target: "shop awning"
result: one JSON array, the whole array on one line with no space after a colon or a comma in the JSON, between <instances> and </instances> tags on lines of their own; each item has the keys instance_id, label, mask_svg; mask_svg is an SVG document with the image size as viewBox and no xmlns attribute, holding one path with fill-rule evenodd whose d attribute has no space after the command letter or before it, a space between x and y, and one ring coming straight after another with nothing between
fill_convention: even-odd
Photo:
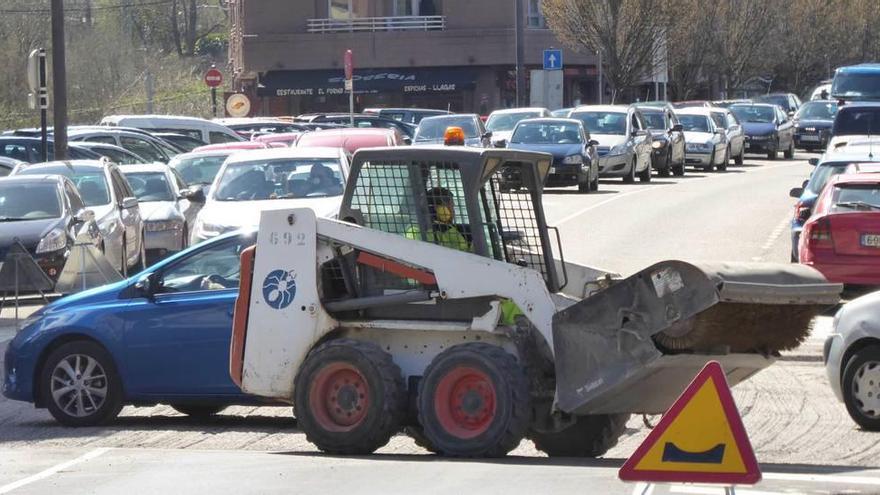
<instances>
[{"instance_id":1,"label":"shop awning","mask_svg":"<svg viewBox=\"0 0 880 495\"><path fill-rule=\"evenodd\" d=\"M353 77L355 94L389 92L416 93L446 93L475 88L477 71L469 68L447 67L435 68L389 69L370 69L356 70ZM269 71L261 77L257 96L323 96L344 94L344 74L342 69L334 70L302 71Z\"/></svg>"}]
</instances>

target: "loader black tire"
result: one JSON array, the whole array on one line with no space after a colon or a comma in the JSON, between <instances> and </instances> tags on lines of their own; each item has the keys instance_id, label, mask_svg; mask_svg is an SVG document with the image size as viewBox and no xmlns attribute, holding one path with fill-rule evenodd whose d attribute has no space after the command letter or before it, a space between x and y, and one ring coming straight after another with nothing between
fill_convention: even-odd
<instances>
[{"instance_id":1,"label":"loader black tire","mask_svg":"<svg viewBox=\"0 0 880 495\"><path fill-rule=\"evenodd\" d=\"M531 431L528 436L535 444L536 448L544 452L551 457L597 457L603 455L617 444L620 436L624 433L630 414L610 414L606 415L594 415L578 417L575 424L559 432L543 432Z\"/></svg>"},{"instance_id":2,"label":"loader black tire","mask_svg":"<svg viewBox=\"0 0 880 495\"><path fill-rule=\"evenodd\" d=\"M324 452L349 455L368 454L383 446L400 430L406 411L406 390L400 369L392 360L391 356L375 344L347 339L337 339L322 344L310 352L300 370L295 382L294 414L307 439Z\"/></svg>"},{"instance_id":3,"label":"loader black tire","mask_svg":"<svg viewBox=\"0 0 880 495\"><path fill-rule=\"evenodd\" d=\"M424 446L441 455L460 457L501 457L517 447L525 436L530 422L530 401L528 380L524 369L514 356L497 346L481 343L469 343L455 346L438 355L427 368L420 383L417 400L419 424L427 442Z\"/></svg>"}]
</instances>

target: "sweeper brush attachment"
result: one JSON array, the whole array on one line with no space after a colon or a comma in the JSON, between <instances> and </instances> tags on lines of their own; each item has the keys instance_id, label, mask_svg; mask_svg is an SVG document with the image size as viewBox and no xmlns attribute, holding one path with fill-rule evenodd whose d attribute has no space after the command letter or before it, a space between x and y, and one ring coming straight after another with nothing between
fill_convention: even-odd
<instances>
[{"instance_id":1,"label":"sweeper brush attachment","mask_svg":"<svg viewBox=\"0 0 880 495\"><path fill-rule=\"evenodd\" d=\"M839 301L841 286L829 283L815 270L799 265L733 263L696 265L678 261L665 261L647 268L556 314L553 327L556 367L558 407L565 412L581 414L616 413L662 413L693 376L710 359L723 363L731 385L741 381L772 363L778 352L796 347L807 337L813 316Z\"/></svg>"}]
</instances>

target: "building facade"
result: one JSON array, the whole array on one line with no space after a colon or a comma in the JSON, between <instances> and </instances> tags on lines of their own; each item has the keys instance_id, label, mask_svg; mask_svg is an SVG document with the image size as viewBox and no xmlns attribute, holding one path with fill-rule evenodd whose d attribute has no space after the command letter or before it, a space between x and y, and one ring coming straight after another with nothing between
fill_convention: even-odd
<instances>
[{"instance_id":1,"label":"building facade","mask_svg":"<svg viewBox=\"0 0 880 495\"><path fill-rule=\"evenodd\" d=\"M371 107L424 107L485 114L494 109L515 106L515 0L229 0L231 16L230 63L233 73L233 90L251 95L257 115L294 115L311 112L348 111L349 98L344 89L343 54L349 48L354 54L355 111ZM596 56L563 49L563 106L594 102L598 99ZM523 36L527 83L529 71L543 68L543 50L563 47L543 21L538 0L522 0L525 28Z\"/></svg>"}]
</instances>

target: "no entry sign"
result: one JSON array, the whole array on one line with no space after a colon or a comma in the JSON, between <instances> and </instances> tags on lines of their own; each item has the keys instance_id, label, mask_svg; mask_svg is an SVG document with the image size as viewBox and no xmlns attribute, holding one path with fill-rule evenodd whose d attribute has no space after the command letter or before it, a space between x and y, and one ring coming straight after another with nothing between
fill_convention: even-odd
<instances>
[{"instance_id":1,"label":"no entry sign","mask_svg":"<svg viewBox=\"0 0 880 495\"><path fill-rule=\"evenodd\" d=\"M209 87L214 88L222 85L223 77L221 72L215 68L210 68L205 74L204 78L205 84Z\"/></svg>"}]
</instances>

